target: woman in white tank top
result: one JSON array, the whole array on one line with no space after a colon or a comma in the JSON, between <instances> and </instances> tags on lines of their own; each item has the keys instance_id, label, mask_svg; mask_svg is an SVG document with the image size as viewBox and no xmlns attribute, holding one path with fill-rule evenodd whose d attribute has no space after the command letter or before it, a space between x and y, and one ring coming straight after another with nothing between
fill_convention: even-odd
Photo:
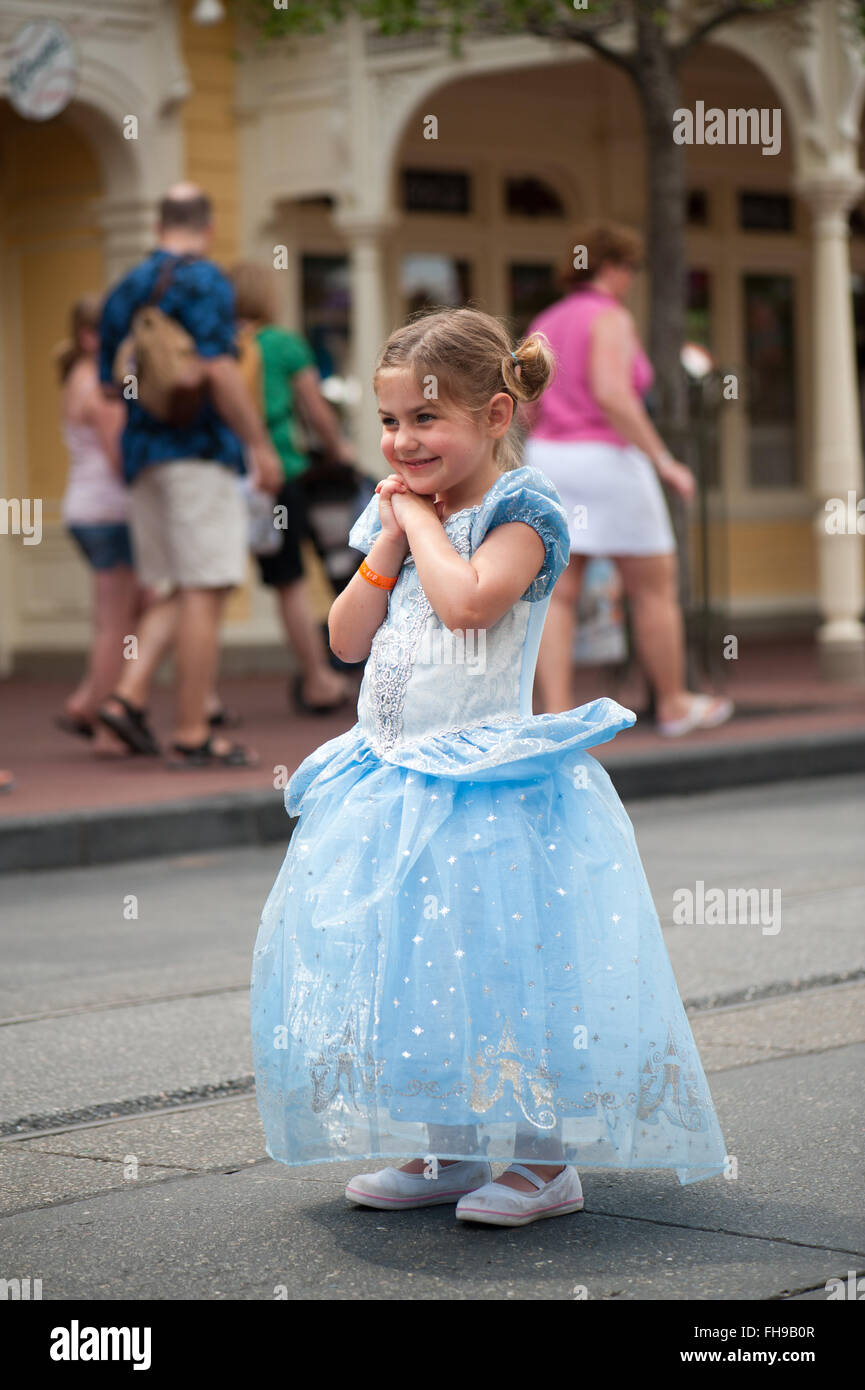
<instances>
[{"instance_id":1,"label":"woman in white tank top","mask_svg":"<svg viewBox=\"0 0 865 1390\"><path fill-rule=\"evenodd\" d=\"M97 365L100 300L91 294L77 302L71 311L70 342L58 354L57 362L61 383L61 424L71 463L61 511L68 530L93 571L93 632L87 668L81 682L65 702L63 713L56 723L65 731L94 740L94 751L118 750L122 745L96 722L98 707L114 688L122 671L124 638L134 632L139 605L139 588L135 574L127 516L127 495L121 472L120 439L126 412L122 402L105 399L100 386Z\"/></svg>"}]
</instances>

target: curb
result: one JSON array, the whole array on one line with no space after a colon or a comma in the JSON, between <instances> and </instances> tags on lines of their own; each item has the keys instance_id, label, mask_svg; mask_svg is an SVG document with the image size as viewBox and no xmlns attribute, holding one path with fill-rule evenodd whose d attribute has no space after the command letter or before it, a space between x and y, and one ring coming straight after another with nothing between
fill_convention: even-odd
<instances>
[{"instance_id":1,"label":"curb","mask_svg":"<svg viewBox=\"0 0 865 1390\"><path fill-rule=\"evenodd\" d=\"M0 873L86 866L238 846L287 843L296 822L285 813L283 794L269 789L136 807L117 807L0 820ZM614 760L606 768L622 801L705 792L865 771L865 729L697 749L678 749Z\"/></svg>"},{"instance_id":2,"label":"curb","mask_svg":"<svg viewBox=\"0 0 865 1390\"><path fill-rule=\"evenodd\" d=\"M282 794L270 790L238 793L166 803L155 803L142 807L116 807L0 820L0 873L87 866L205 850L288 841L295 821L286 815Z\"/></svg>"},{"instance_id":3,"label":"curb","mask_svg":"<svg viewBox=\"0 0 865 1390\"><path fill-rule=\"evenodd\" d=\"M669 795L683 795L785 781L793 781L865 771L865 732L864 728L827 733L811 733L762 741L720 745L715 747L638 755L608 764L607 769L622 801Z\"/></svg>"}]
</instances>

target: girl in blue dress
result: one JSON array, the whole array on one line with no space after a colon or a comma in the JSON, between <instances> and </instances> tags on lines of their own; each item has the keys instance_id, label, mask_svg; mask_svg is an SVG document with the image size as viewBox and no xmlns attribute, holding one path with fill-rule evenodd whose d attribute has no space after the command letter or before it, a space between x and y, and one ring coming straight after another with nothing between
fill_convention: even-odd
<instances>
[{"instance_id":1,"label":"girl in blue dress","mask_svg":"<svg viewBox=\"0 0 865 1390\"><path fill-rule=\"evenodd\" d=\"M543 337L533 334L514 350L498 320L470 308L431 313L394 332L380 355L375 375L385 458L393 470L354 525L349 543L367 557L329 612L330 645L343 661L366 661L355 726L319 748L296 769L285 792L287 812L298 817L285 860L264 908L252 965L251 1020L258 1103L271 1157L289 1165L358 1158L410 1160L350 1179L345 1196L355 1204L394 1210L453 1202L461 1220L513 1226L583 1208L578 1168L672 1169L683 1184L724 1172L724 1143L626 813L604 769L587 751L634 724L635 714L606 697L568 712L532 715L533 674L551 589L569 560L569 524L554 487L540 470L520 466L513 425L517 402L537 400L550 378L554 360ZM493 1181L491 1161L511 1165Z\"/></svg>"}]
</instances>

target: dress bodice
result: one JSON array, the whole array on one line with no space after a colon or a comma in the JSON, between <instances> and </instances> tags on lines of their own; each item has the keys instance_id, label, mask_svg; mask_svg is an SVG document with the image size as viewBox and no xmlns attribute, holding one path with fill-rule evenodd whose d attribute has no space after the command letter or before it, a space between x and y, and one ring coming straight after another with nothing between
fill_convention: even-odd
<instances>
[{"instance_id":1,"label":"dress bodice","mask_svg":"<svg viewBox=\"0 0 865 1390\"><path fill-rule=\"evenodd\" d=\"M420 584L414 559L408 554L390 596L386 618L374 636L359 694L357 722L373 748L381 755L439 733L456 733L465 728L532 717L532 687L541 633L553 585L569 561L569 536L566 515L553 485L540 470L524 467L501 474L480 504L454 513L442 524L450 540L463 559L469 559L493 526L519 520L532 526L544 541L545 559L537 575L520 599L491 628L463 634L449 631L432 608ZM355 523L349 537L350 546L368 553L381 528L376 494Z\"/></svg>"}]
</instances>

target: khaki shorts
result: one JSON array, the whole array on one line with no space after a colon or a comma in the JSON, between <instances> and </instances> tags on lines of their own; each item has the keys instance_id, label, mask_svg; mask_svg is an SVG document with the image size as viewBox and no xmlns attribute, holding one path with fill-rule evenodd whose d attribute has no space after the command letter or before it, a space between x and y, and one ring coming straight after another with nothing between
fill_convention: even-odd
<instances>
[{"instance_id":1,"label":"khaki shorts","mask_svg":"<svg viewBox=\"0 0 865 1390\"><path fill-rule=\"evenodd\" d=\"M203 460L175 460L146 466L130 486L130 519L137 572L142 583L152 588L211 588L236 587L245 581L248 564L248 513L234 472L225 465Z\"/></svg>"}]
</instances>

